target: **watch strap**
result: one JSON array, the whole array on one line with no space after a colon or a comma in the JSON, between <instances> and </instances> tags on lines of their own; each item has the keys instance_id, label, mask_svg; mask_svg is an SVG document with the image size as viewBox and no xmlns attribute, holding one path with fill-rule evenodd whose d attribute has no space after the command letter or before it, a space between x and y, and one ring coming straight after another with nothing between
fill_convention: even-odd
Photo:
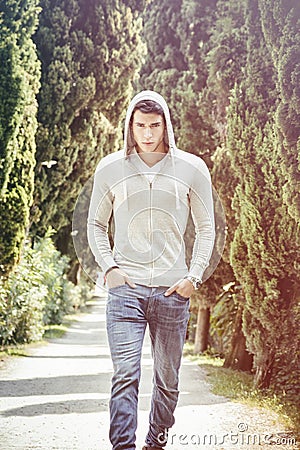
<instances>
[{"instance_id":1,"label":"watch strap","mask_svg":"<svg viewBox=\"0 0 300 450\"><path fill-rule=\"evenodd\" d=\"M195 277L188 275L184 277L184 278L189 280L193 285L194 289L197 290L199 289L202 283L203 282L199 279Z\"/></svg>"}]
</instances>

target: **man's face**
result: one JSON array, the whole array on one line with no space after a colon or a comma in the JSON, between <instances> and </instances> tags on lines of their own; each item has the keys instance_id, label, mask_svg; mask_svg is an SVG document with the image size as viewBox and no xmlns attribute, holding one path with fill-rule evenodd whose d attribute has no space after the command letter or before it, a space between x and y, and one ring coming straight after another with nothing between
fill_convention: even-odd
<instances>
[{"instance_id":1,"label":"man's face","mask_svg":"<svg viewBox=\"0 0 300 450\"><path fill-rule=\"evenodd\" d=\"M164 131L165 127L163 118L160 114L154 113L143 113L138 110L134 113L132 125L133 136L136 142L138 152L145 152L149 153L158 152L163 153L165 152L164 139Z\"/></svg>"}]
</instances>

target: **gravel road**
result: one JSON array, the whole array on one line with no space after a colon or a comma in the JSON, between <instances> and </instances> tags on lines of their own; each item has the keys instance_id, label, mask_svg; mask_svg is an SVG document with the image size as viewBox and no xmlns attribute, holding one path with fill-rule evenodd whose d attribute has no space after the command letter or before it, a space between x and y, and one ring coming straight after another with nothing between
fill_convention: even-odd
<instances>
[{"instance_id":1,"label":"gravel road","mask_svg":"<svg viewBox=\"0 0 300 450\"><path fill-rule=\"evenodd\" d=\"M79 315L63 338L52 340L48 344L30 347L27 357L9 358L0 363L0 449L5 450L21 449L64 450L111 450L108 435L109 420L108 407L112 365L110 359L105 328L105 299L98 298L89 309L88 313ZM275 414L259 409L232 402L223 397L212 394L203 369L184 358L181 372L180 389L180 399L176 412L176 422L169 434L169 443L165 450L187 450L199 449L212 450L235 449L256 450L275 448L286 450L299 448L291 440L291 436L282 429ZM141 450L146 435L151 392L152 364L148 337L144 345L142 378L140 390L139 415L139 423L137 435L137 450Z\"/></svg>"}]
</instances>

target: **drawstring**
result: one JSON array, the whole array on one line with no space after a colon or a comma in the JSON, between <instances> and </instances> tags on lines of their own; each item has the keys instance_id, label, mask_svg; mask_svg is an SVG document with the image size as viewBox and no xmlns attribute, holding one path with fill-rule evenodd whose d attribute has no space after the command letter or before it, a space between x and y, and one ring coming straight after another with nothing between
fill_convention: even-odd
<instances>
[{"instance_id":1,"label":"drawstring","mask_svg":"<svg viewBox=\"0 0 300 450\"><path fill-rule=\"evenodd\" d=\"M128 197L127 182L125 175L125 169L124 164L125 166L125 161L127 158L126 156L123 160L122 170L123 172L122 176L123 180L122 185L123 183L123 189L124 201L126 204L127 212L129 209L129 201Z\"/></svg>"},{"instance_id":2,"label":"drawstring","mask_svg":"<svg viewBox=\"0 0 300 450\"><path fill-rule=\"evenodd\" d=\"M176 200L176 210L179 210L180 208L180 202L178 188L178 184L176 176L175 165L175 159L174 161L175 156L174 154L173 147L170 146L170 155L172 162L172 167L174 179L175 194Z\"/></svg>"}]
</instances>

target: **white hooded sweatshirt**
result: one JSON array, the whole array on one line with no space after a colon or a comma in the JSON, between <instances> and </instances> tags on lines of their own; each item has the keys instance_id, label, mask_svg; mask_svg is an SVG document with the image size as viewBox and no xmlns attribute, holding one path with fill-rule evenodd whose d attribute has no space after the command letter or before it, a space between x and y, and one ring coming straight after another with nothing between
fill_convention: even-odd
<instances>
[{"instance_id":1,"label":"white hooded sweatshirt","mask_svg":"<svg viewBox=\"0 0 300 450\"><path fill-rule=\"evenodd\" d=\"M135 96L131 102L126 115L124 137L124 148L102 158L96 169L88 219L88 236L89 244L97 262L104 272L114 266L119 266L135 283L150 286L170 286L188 275L201 279L211 257L214 244L215 232L211 179L206 165L200 157L180 150L176 147L168 106L162 96L152 91L143 91ZM153 100L162 106L166 122L166 140L170 150L158 165L159 170L153 177L153 167L142 171L138 153L134 149L134 143L129 125L134 106L141 100ZM195 227L195 238L191 263L189 269L186 264L186 252L183 238L190 211ZM112 250L108 236L108 226L112 215L113 219L113 237L114 245Z\"/></svg>"}]
</instances>

